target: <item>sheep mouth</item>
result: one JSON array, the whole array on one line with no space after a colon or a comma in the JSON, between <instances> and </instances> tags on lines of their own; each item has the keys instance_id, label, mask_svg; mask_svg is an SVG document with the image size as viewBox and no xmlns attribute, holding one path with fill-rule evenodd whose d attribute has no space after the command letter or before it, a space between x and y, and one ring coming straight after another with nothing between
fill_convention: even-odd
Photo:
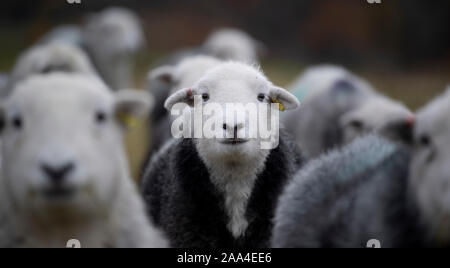
<instances>
[{"instance_id":1,"label":"sheep mouth","mask_svg":"<svg viewBox=\"0 0 450 268\"><path fill-rule=\"evenodd\" d=\"M237 145L242 144L248 142L248 140L244 139L225 139L219 142L223 143L221 144L230 145Z\"/></svg>"},{"instance_id":2,"label":"sheep mouth","mask_svg":"<svg viewBox=\"0 0 450 268\"><path fill-rule=\"evenodd\" d=\"M44 189L42 192L45 198L50 199L48 200L61 199L66 199L70 198L74 195L75 191L75 189L67 187L49 187L51 188Z\"/></svg>"}]
</instances>

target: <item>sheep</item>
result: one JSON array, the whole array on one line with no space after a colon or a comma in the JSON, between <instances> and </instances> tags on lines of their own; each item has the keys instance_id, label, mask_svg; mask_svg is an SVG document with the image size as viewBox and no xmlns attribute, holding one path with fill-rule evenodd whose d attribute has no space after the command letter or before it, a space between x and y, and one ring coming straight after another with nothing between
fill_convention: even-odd
<instances>
[{"instance_id":1,"label":"sheep","mask_svg":"<svg viewBox=\"0 0 450 268\"><path fill-rule=\"evenodd\" d=\"M129 88L132 84L133 62L135 55L145 46L145 38L143 30L138 17L133 11L124 8L114 7L110 7L97 14L92 15L88 17L86 23L82 28L82 36L85 47L92 59L100 74L111 88L115 90L123 88Z\"/></svg>"},{"instance_id":2,"label":"sheep","mask_svg":"<svg viewBox=\"0 0 450 268\"><path fill-rule=\"evenodd\" d=\"M341 67L328 65L310 68L295 82L290 86L294 94L300 98L302 105L298 110L286 113L282 119L283 124L288 132L293 136L309 158L313 158L333 148L347 143L356 137L374 131L379 131L394 139L403 134L395 132L402 129L403 125L407 124L412 114L405 106L377 93L369 83ZM372 118L367 112L366 104L371 110L379 108L376 114L378 118ZM381 126L391 126L385 128Z\"/></svg>"},{"instance_id":3,"label":"sheep","mask_svg":"<svg viewBox=\"0 0 450 268\"><path fill-rule=\"evenodd\" d=\"M206 71L218 65L221 61L213 57L202 55L196 55L198 56L188 57L178 63L177 65L173 66L168 65L159 67L149 72L148 79L151 84L163 84L166 92L166 94L159 94L155 92L158 97L155 97L156 101L156 104L152 114L157 113L162 113L163 115L154 117L152 124L152 140L151 151L157 151L161 145L171 137L169 116L164 107L163 108L164 101L168 96L168 94L173 94L177 89L190 87L201 78ZM165 95L164 100L163 95Z\"/></svg>"},{"instance_id":4,"label":"sheep","mask_svg":"<svg viewBox=\"0 0 450 268\"><path fill-rule=\"evenodd\" d=\"M210 34L202 45L202 50L206 54L225 60L232 60L252 64L259 62L259 56L264 55L266 50L263 44L255 39L245 32L241 30L232 28L220 28Z\"/></svg>"},{"instance_id":5,"label":"sheep","mask_svg":"<svg viewBox=\"0 0 450 268\"><path fill-rule=\"evenodd\" d=\"M370 133L375 132L394 141L401 141L406 139L407 141L411 138L409 130L414 121L414 114L406 107L403 104L387 98L383 96L376 96L365 101L357 108L344 114L340 119L340 123L343 135L343 143L345 144L349 143L356 138Z\"/></svg>"},{"instance_id":6,"label":"sheep","mask_svg":"<svg viewBox=\"0 0 450 268\"><path fill-rule=\"evenodd\" d=\"M450 104L450 88L445 95L437 99L418 112L416 124L411 130L413 138L408 147L374 135L360 138L341 150L336 150L311 162L300 171L286 188L281 198L276 212L274 233L272 242L274 247L366 247L368 241L375 239L379 241L382 247L445 247L450 245L450 228L448 220L450 209L448 198L450 148L448 142L450 135L450 121L448 115Z\"/></svg>"},{"instance_id":7,"label":"sheep","mask_svg":"<svg viewBox=\"0 0 450 268\"><path fill-rule=\"evenodd\" d=\"M291 176L303 163L303 157L298 147L281 131L278 146L272 149L264 149L260 148L261 137L249 139L241 136L251 129L241 118L235 123L217 114L211 117L201 114L204 122L206 118L217 120L219 135L214 138L193 138L173 139L165 144L153 157L142 178L142 190L151 218L155 224L163 229L173 247L225 248L234 247L268 247L272 226L271 220L277 197L285 183L290 180ZM295 109L298 105L297 99L287 91L273 85L258 69L242 63L232 62L224 62L210 70L190 88L181 89L166 99L165 106L168 110L181 103L190 104L193 99L201 99L206 104L217 105L221 107L227 103L240 104L245 103L267 105L271 102L280 102L284 109ZM194 132L201 129L198 123L194 123ZM222 134L227 134L227 138L223 138Z\"/></svg>"},{"instance_id":8,"label":"sheep","mask_svg":"<svg viewBox=\"0 0 450 268\"><path fill-rule=\"evenodd\" d=\"M145 114L152 102L147 93L131 90L122 90L114 94L100 79L92 76L59 72L46 75L34 75L17 84L11 94L0 108L2 127L1 132L3 165L0 185L5 201L1 203L0 222L1 234L7 233L7 239L0 239L0 247L65 247L68 239L78 239L83 247L165 247L166 241L162 236L148 221L143 202L130 177L125 153L122 144L122 133L131 117ZM2 222L1 215L6 215L7 223Z\"/></svg>"},{"instance_id":9,"label":"sheep","mask_svg":"<svg viewBox=\"0 0 450 268\"><path fill-rule=\"evenodd\" d=\"M55 41L55 42L44 43L33 46L21 54L18 59L12 70L8 84L4 92L4 96L8 95L17 83L34 74L45 74L57 71L61 71L74 73L78 73L86 75L98 76L87 55L80 49L67 43Z\"/></svg>"}]
</instances>

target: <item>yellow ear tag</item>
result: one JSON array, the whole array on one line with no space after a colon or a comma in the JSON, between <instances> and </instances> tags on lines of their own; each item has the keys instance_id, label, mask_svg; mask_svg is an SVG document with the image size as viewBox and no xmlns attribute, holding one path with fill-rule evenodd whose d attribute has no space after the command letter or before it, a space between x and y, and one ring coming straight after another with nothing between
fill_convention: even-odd
<instances>
[{"instance_id":1,"label":"yellow ear tag","mask_svg":"<svg viewBox=\"0 0 450 268\"><path fill-rule=\"evenodd\" d=\"M278 103L279 105L279 110L281 111L285 111L285 109L283 105L279 100L275 99L273 99L272 102L274 103Z\"/></svg>"},{"instance_id":2,"label":"yellow ear tag","mask_svg":"<svg viewBox=\"0 0 450 268\"><path fill-rule=\"evenodd\" d=\"M133 128L137 126L138 125L138 121L135 117L130 115L126 113L120 113L118 117L119 117L119 119L123 124L129 128Z\"/></svg>"}]
</instances>

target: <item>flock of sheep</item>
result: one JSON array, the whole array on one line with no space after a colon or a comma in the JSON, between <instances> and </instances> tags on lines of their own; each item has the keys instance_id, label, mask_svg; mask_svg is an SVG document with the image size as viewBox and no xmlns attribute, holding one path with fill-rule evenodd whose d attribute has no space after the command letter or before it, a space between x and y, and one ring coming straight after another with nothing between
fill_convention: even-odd
<instances>
[{"instance_id":1,"label":"flock of sheep","mask_svg":"<svg viewBox=\"0 0 450 268\"><path fill-rule=\"evenodd\" d=\"M306 70L286 90L271 83L257 64L265 49L261 43L238 29L220 29L211 34L201 46L176 52L159 62L159 66L148 72L148 91L130 89L135 55L145 44L144 32L136 15L125 8L109 8L89 17L85 24L56 27L21 55L10 73L0 75L1 102L0 106L1 150L0 206L0 247L64 247L70 239L78 239L83 247L163 247L228 248L303 247L365 247L369 240L378 239L383 247L447 247L450 241L450 90L415 113L400 103L380 94L368 82L343 68L331 65L314 66ZM231 133L231 139L172 138L171 123L174 119L168 111L177 103L192 105L194 96L201 96L203 103L234 103L279 104L282 111L278 147L268 150L259 148L262 138L240 139L237 134L248 130L245 122L221 120L224 133ZM137 187L131 177L123 145L123 134L139 118L148 116L151 126L149 155Z\"/></svg>"}]
</instances>

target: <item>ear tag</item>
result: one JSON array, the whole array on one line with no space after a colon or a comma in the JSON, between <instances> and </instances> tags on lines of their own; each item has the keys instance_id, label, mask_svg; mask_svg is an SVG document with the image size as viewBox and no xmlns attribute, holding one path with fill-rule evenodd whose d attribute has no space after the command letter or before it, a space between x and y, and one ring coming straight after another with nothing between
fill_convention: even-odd
<instances>
[{"instance_id":1,"label":"ear tag","mask_svg":"<svg viewBox=\"0 0 450 268\"><path fill-rule=\"evenodd\" d=\"M272 103L278 103L279 105L279 110L283 112L284 110L285 112L285 109L282 103L277 99L272 99Z\"/></svg>"},{"instance_id":2,"label":"ear tag","mask_svg":"<svg viewBox=\"0 0 450 268\"><path fill-rule=\"evenodd\" d=\"M138 125L138 121L135 117L130 115L126 113L120 113L118 116L120 121L126 126L129 128L133 128L137 126Z\"/></svg>"}]
</instances>

